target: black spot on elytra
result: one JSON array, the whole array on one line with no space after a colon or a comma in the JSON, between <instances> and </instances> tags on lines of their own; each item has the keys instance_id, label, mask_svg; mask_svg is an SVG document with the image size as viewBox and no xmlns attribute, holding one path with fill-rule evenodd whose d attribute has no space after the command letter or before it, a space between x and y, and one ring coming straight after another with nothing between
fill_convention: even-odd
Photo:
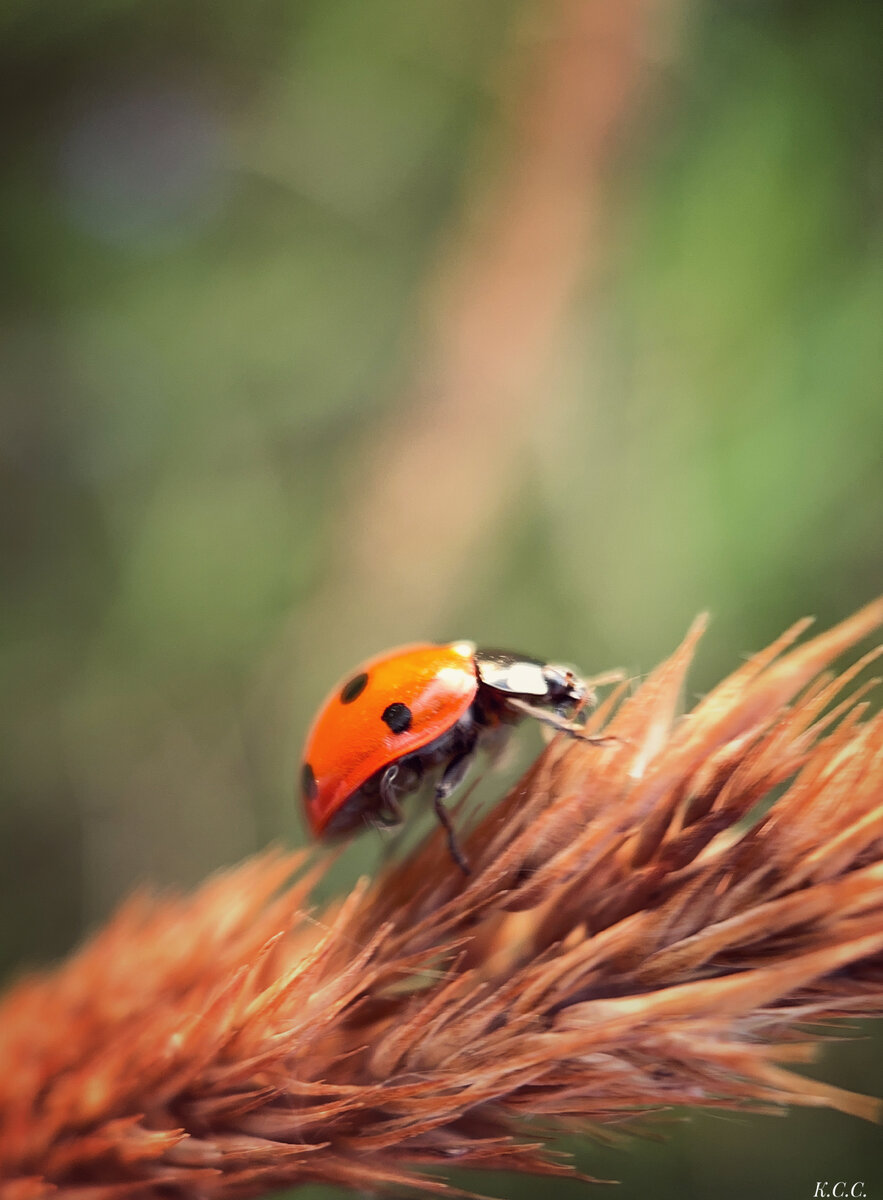
<instances>
[{"instance_id":1,"label":"black spot on elytra","mask_svg":"<svg viewBox=\"0 0 883 1200\"><path fill-rule=\"evenodd\" d=\"M394 734L401 734L410 728L412 721L412 713L408 706L398 701L387 706L382 715L382 719Z\"/></svg>"},{"instance_id":2,"label":"black spot on elytra","mask_svg":"<svg viewBox=\"0 0 883 1200\"><path fill-rule=\"evenodd\" d=\"M348 704L352 702L362 694L368 682L368 673L362 672L352 678L345 684L340 693L339 699L342 704Z\"/></svg>"},{"instance_id":3,"label":"black spot on elytra","mask_svg":"<svg viewBox=\"0 0 883 1200\"><path fill-rule=\"evenodd\" d=\"M309 763L304 763L302 768L301 777L302 789L305 799L312 801L316 796L318 792L318 787L315 775L313 769Z\"/></svg>"}]
</instances>

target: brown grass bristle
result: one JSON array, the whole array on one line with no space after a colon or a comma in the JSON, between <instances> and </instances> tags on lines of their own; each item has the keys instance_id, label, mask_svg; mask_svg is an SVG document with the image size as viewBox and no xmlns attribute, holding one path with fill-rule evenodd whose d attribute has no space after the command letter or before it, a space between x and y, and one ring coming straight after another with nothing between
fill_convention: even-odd
<instances>
[{"instance_id":1,"label":"brown grass bristle","mask_svg":"<svg viewBox=\"0 0 883 1200\"><path fill-rule=\"evenodd\" d=\"M556 1128L592 1131L654 1109L701 1105L738 1109L820 1104L874 1119L878 1102L796 1074L783 1064L806 1061L812 1050L810 1023L883 1013L883 717L867 710L853 667L834 678L829 665L883 622L881 601L825 634L795 647L802 624L742 665L686 715L678 716L679 696L702 626L631 694L602 705L589 727L619 739L598 747L558 736L510 792L462 838L473 874L466 880L446 851L442 830L325 912L308 911L309 891L328 859L308 868L306 854L266 853L212 880L186 898L137 895L85 946L60 968L19 981L0 1004L0 1189L5 1200L28 1200L50 1194L93 1200L156 1196L249 1197L283 1185L317 1181L371 1191L449 1191L443 1168L463 1165L564 1175L573 1169L549 1147Z\"/></svg>"}]
</instances>

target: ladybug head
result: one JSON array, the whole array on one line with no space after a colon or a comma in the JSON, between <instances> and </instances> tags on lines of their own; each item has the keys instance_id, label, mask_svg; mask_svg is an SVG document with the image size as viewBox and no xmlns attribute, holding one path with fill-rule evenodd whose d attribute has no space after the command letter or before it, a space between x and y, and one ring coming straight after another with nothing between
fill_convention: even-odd
<instances>
[{"instance_id":1,"label":"ladybug head","mask_svg":"<svg viewBox=\"0 0 883 1200\"><path fill-rule=\"evenodd\" d=\"M548 703L560 716L568 718L587 704L591 705L594 699L594 694L584 680L569 666L558 664L547 664L543 669L543 674L547 684Z\"/></svg>"}]
</instances>

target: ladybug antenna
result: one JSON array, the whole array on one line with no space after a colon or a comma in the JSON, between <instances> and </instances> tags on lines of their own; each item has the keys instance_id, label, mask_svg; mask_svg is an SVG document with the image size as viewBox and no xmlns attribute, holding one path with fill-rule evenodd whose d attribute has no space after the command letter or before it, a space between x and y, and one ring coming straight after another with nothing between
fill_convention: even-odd
<instances>
[{"instance_id":1,"label":"ladybug antenna","mask_svg":"<svg viewBox=\"0 0 883 1200\"><path fill-rule=\"evenodd\" d=\"M584 682L589 689L605 686L622 682L628 678L628 674L623 668L617 668L591 677L585 678Z\"/></svg>"}]
</instances>

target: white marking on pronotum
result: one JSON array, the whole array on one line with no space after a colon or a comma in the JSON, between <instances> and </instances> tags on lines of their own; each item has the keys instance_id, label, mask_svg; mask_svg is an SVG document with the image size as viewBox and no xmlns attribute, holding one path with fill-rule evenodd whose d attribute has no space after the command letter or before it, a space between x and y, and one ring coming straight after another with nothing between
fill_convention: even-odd
<instances>
[{"instance_id":1,"label":"white marking on pronotum","mask_svg":"<svg viewBox=\"0 0 883 1200\"><path fill-rule=\"evenodd\" d=\"M549 689L541 665L525 662L516 662L497 667L483 665L481 673L483 681L488 685L523 695L544 696Z\"/></svg>"}]
</instances>

